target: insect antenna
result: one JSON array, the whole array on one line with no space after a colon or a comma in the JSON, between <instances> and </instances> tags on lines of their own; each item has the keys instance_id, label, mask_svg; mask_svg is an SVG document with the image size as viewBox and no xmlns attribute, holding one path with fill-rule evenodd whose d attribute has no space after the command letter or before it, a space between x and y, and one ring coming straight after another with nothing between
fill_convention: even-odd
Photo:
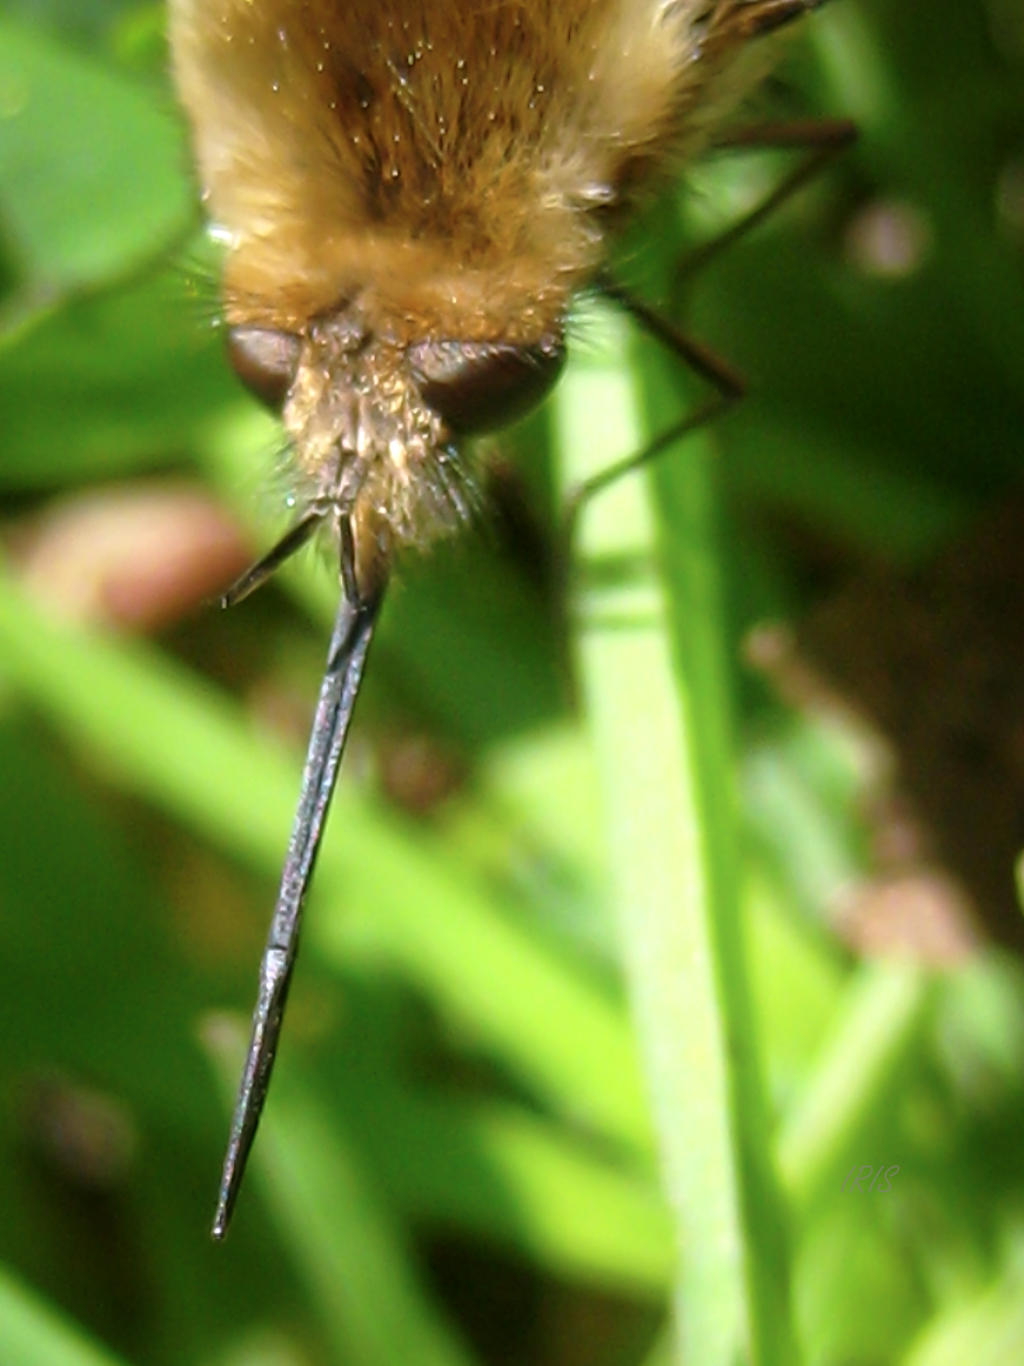
<instances>
[{"instance_id":1,"label":"insect antenna","mask_svg":"<svg viewBox=\"0 0 1024 1366\"><path fill-rule=\"evenodd\" d=\"M211 1235L219 1241L226 1235L268 1089L298 945L301 918L368 653L387 581L383 574L370 592L358 592L354 560L353 540L347 519L342 519L341 574L343 590L314 717L295 818L284 865L276 906L260 968L258 997L253 1016L251 1037L233 1115ZM225 598L237 602L311 535L324 513L315 511L302 520L264 559L244 576Z\"/></svg>"}]
</instances>

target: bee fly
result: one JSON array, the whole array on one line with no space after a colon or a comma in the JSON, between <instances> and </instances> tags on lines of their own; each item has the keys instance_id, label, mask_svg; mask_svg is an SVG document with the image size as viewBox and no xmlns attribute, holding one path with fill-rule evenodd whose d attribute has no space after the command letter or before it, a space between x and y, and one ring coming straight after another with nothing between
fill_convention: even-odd
<instances>
[{"instance_id":1,"label":"bee fly","mask_svg":"<svg viewBox=\"0 0 1024 1366\"><path fill-rule=\"evenodd\" d=\"M624 305L714 385L718 397L694 417L702 421L740 392L733 373L603 276L610 245L635 208L681 163L713 145L722 118L766 71L767 36L823 0L495 0L170 0L170 35L176 81L190 124L204 203L227 244L222 293L230 359L244 385L281 413L303 512L289 533L224 596L239 601L324 525L332 530L338 547L341 594L275 911L262 964L251 1040L234 1114L212 1233L226 1234L268 1087L296 952L301 914L374 628L396 556L457 530L472 502L473 470L463 439L500 426L537 404L555 383L564 363L566 320L575 294L595 285ZM809 161L779 188L787 194L845 134L843 126L780 126L761 141L809 147ZM623 462L582 490L590 493L635 460Z\"/></svg>"}]
</instances>

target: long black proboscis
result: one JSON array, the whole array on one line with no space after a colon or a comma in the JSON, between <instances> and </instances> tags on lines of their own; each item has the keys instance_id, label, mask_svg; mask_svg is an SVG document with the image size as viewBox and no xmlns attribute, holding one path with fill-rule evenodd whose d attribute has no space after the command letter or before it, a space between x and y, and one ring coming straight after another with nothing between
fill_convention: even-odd
<instances>
[{"instance_id":1,"label":"long black proboscis","mask_svg":"<svg viewBox=\"0 0 1024 1366\"><path fill-rule=\"evenodd\" d=\"M382 589L369 598L354 601L343 595L333 633L310 738L297 811L287 852L277 902L260 968L258 1000L253 1015L251 1039L234 1111L212 1233L218 1241L226 1235L270 1081L289 985L297 952L301 917L383 593Z\"/></svg>"}]
</instances>

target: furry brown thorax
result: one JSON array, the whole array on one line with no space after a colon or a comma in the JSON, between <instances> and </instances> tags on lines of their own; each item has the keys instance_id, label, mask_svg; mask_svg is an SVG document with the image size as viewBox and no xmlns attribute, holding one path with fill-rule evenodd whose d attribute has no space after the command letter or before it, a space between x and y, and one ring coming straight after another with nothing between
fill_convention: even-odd
<instances>
[{"instance_id":1,"label":"furry brown thorax","mask_svg":"<svg viewBox=\"0 0 1024 1366\"><path fill-rule=\"evenodd\" d=\"M723 103L739 97L759 71L731 18L742 5L729 0L256 0L169 0L176 80L191 121L205 203L229 244L223 284L226 321L238 335L238 371L256 390L278 396L304 489L350 513L365 559L448 530L464 513L466 479L453 445L458 436L502 421L516 394L535 402L558 376L569 303L603 263L610 235L671 162L698 151ZM492 415L484 399L490 384L499 398Z\"/></svg>"}]
</instances>

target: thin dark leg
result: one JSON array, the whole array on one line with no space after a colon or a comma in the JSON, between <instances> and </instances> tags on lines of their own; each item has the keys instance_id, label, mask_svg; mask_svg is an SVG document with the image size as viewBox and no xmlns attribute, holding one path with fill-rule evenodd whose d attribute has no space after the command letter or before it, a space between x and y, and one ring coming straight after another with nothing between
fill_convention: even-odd
<instances>
[{"instance_id":1,"label":"thin dark leg","mask_svg":"<svg viewBox=\"0 0 1024 1366\"><path fill-rule=\"evenodd\" d=\"M679 438L717 420L742 397L747 387L742 376L713 351L681 330L675 323L606 276L600 276L597 283L603 294L620 305L650 334L718 392L640 451L620 460L569 491L564 522L564 545L570 542L580 510L589 499L620 478L656 459ZM687 255L677 268L675 284L691 279L708 266L718 255L761 223L856 139L856 127L848 120L814 120L752 125L727 131L716 140L712 151L746 148L798 148L809 154L755 207L718 236ZM797 12L816 7L801 0L778 0L778 8ZM776 0L761 6L744 7L767 11L776 7Z\"/></svg>"},{"instance_id":2,"label":"thin dark leg","mask_svg":"<svg viewBox=\"0 0 1024 1366\"><path fill-rule=\"evenodd\" d=\"M253 1017L251 1039L235 1107L212 1232L218 1241L226 1234L266 1096L276 1052L288 990L297 952L302 914L384 590L383 582L372 595L354 599L344 591L338 613L312 728L298 806L284 866L277 903L261 965L258 998ZM355 584L354 567L349 563L342 581Z\"/></svg>"},{"instance_id":3,"label":"thin dark leg","mask_svg":"<svg viewBox=\"0 0 1024 1366\"><path fill-rule=\"evenodd\" d=\"M821 7L827 0L747 0L728 11L713 25L710 42L741 43L769 33L801 18L808 13Z\"/></svg>"},{"instance_id":4,"label":"thin dark leg","mask_svg":"<svg viewBox=\"0 0 1024 1366\"><path fill-rule=\"evenodd\" d=\"M722 233L688 253L677 267L674 282L675 290L704 270L716 258L768 218L806 184L819 175L829 163L856 140L857 128L851 121L836 119L762 124L736 128L720 134L712 146L712 152L748 149L798 149L808 153L767 196Z\"/></svg>"},{"instance_id":5,"label":"thin dark leg","mask_svg":"<svg viewBox=\"0 0 1024 1366\"><path fill-rule=\"evenodd\" d=\"M607 277L603 277L598 281L601 292L629 313L645 331L680 359L688 368L711 384L725 399L739 399L747 389L744 378L712 350L684 332L668 318Z\"/></svg>"},{"instance_id":6,"label":"thin dark leg","mask_svg":"<svg viewBox=\"0 0 1024 1366\"><path fill-rule=\"evenodd\" d=\"M686 335L670 321L610 281L601 281L602 291L625 309L653 336L683 360L685 364L712 385L717 392L643 448L606 467L572 488L567 496L562 531L562 544L567 552L571 543L579 513L587 501L619 479L650 463L659 457L680 438L714 421L735 404L745 393L745 382L739 374L707 347Z\"/></svg>"},{"instance_id":7,"label":"thin dark leg","mask_svg":"<svg viewBox=\"0 0 1024 1366\"><path fill-rule=\"evenodd\" d=\"M326 505L315 504L312 508L259 560L241 575L221 596L220 605L225 608L236 605L262 585L277 569L309 540L323 521L329 510Z\"/></svg>"}]
</instances>

